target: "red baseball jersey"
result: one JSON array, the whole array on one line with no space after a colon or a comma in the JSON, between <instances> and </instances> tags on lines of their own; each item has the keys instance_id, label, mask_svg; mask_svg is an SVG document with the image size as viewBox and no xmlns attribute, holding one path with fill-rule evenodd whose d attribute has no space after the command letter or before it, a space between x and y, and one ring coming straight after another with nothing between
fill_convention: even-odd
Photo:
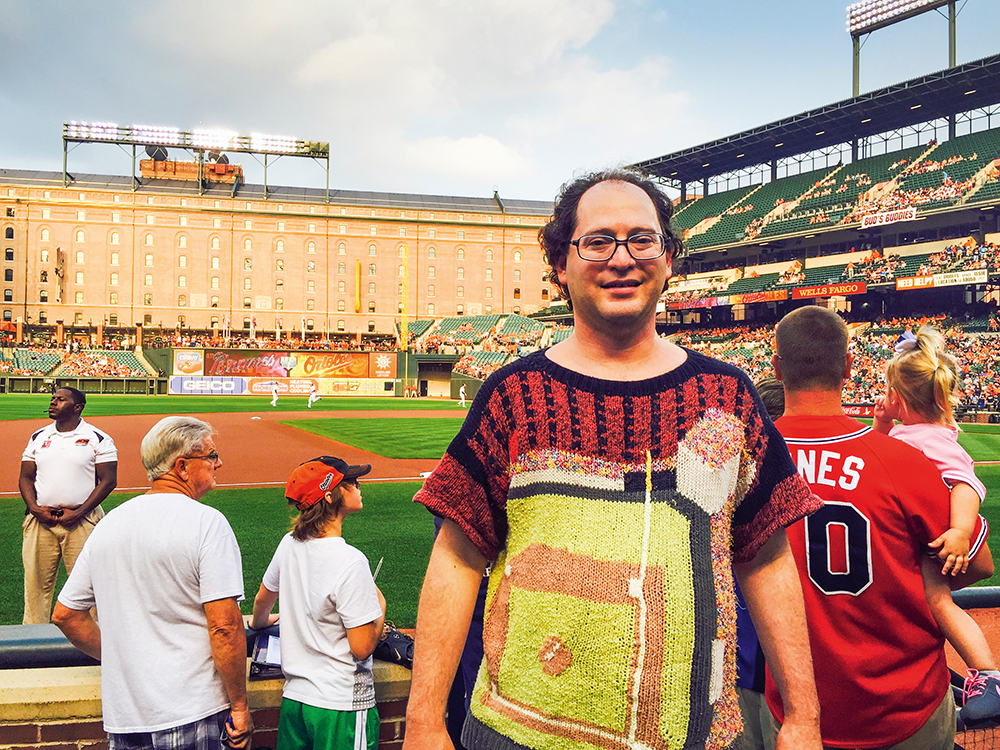
<instances>
[{"instance_id":1,"label":"red baseball jersey","mask_svg":"<svg viewBox=\"0 0 1000 750\"><path fill-rule=\"evenodd\" d=\"M941 702L949 683L942 636L926 604L919 564L929 542L949 527L949 492L936 468L918 451L849 417L782 417L776 423L803 478L825 502L824 508L786 529L802 583L821 712L821 728L824 745L849 748L878 747L897 743L917 732ZM784 718L780 698L769 673L766 688L766 701L779 722Z\"/></svg>"}]
</instances>

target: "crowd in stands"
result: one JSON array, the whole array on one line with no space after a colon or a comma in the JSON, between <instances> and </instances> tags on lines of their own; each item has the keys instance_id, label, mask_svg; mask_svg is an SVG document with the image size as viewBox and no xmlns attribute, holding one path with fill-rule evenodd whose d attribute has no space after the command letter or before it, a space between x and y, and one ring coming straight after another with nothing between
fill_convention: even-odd
<instances>
[{"instance_id":1,"label":"crowd in stands","mask_svg":"<svg viewBox=\"0 0 1000 750\"><path fill-rule=\"evenodd\" d=\"M801 261L796 260L784 271L778 276L777 284L798 284L804 282L805 275Z\"/></svg>"},{"instance_id":2,"label":"crowd in stands","mask_svg":"<svg viewBox=\"0 0 1000 750\"><path fill-rule=\"evenodd\" d=\"M849 262L842 273L841 280L847 280L860 278L871 284L881 284L893 282L896 277L896 271L906 267L906 263L897 252L886 255L880 255L877 251L873 251L868 257L858 262Z\"/></svg>"},{"instance_id":3,"label":"crowd in stands","mask_svg":"<svg viewBox=\"0 0 1000 750\"><path fill-rule=\"evenodd\" d=\"M304 341L300 338L284 337L280 339L234 335L227 337L216 335L190 334L154 335L144 340L143 347L147 349L168 348L219 348L276 350L351 351L393 351L398 348L396 336L389 336L364 338L359 346L356 336L352 334L345 334L340 336L308 339Z\"/></svg>"},{"instance_id":4,"label":"crowd in stands","mask_svg":"<svg viewBox=\"0 0 1000 750\"><path fill-rule=\"evenodd\" d=\"M928 203L948 201L959 198L974 186L973 178L958 182L953 181L946 175L941 184L935 187L928 187L911 190L899 189L870 200L861 200L850 214L844 219L843 223L859 222L866 216L878 213L923 205Z\"/></svg>"},{"instance_id":5,"label":"crowd in stands","mask_svg":"<svg viewBox=\"0 0 1000 750\"><path fill-rule=\"evenodd\" d=\"M484 380L503 365L503 361L497 362L484 362L477 359L471 354L465 354L453 366L453 371L471 377Z\"/></svg>"},{"instance_id":6,"label":"crowd in stands","mask_svg":"<svg viewBox=\"0 0 1000 750\"><path fill-rule=\"evenodd\" d=\"M510 333L500 333L495 336L498 349L511 353L518 353L525 347L537 348L539 344L545 329L541 327L529 330L524 327L521 330Z\"/></svg>"},{"instance_id":7,"label":"crowd in stands","mask_svg":"<svg viewBox=\"0 0 1000 750\"><path fill-rule=\"evenodd\" d=\"M956 154L948 158L941 161L936 161L929 159L912 164L909 169L904 169L901 175L910 175L941 170L958 163L966 161L978 161L978 153L974 152L971 156L967 157L961 154Z\"/></svg>"},{"instance_id":8,"label":"crowd in stands","mask_svg":"<svg viewBox=\"0 0 1000 750\"><path fill-rule=\"evenodd\" d=\"M996 364L1000 359L1000 314L995 303L979 303L954 309L951 316L868 318L861 308L846 316L852 328L853 375L843 386L844 403L870 404L884 392L883 372L900 334L929 322L944 331L951 350L961 365L964 380L960 409L1000 411L1000 379ZM446 346L463 355L454 365L454 372L483 380L509 360L544 344L557 344L572 333L572 325L545 324L515 315L448 319L441 322L444 332L433 330L417 339L417 351L436 352ZM60 344L40 342L35 346L5 347L0 360L0 373L19 375L53 374L83 377L148 377L139 358L116 341L118 349L93 349L86 341L78 340ZM700 328L680 324L666 333L677 343L734 364L747 372L754 381L772 375L773 320L762 324L738 324ZM227 338L205 335L176 333L157 337L154 345L176 347L366 350L396 349L395 336L372 336L359 347L355 335L310 340L284 339L280 342L233 335ZM997 263L1000 253L995 245L970 242L950 246L929 257L921 272ZM848 264L844 273L848 278L888 279L903 261L896 254L884 257L874 251L862 261ZM796 260L781 274L777 283L798 283L803 273L802 263ZM672 293L682 297L718 293L713 287Z\"/></svg>"},{"instance_id":9,"label":"crowd in stands","mask_svg":"<svg viewBox=\"0 0 1000 750\"><path fill-rule=\"evenodd\" d=\"M130 366L119 360L111 352L96 350L70 353L64 360L58 371L58 375L67 375L87 377L148 377L150 373L138 366Z\"/></svg>"},{"instance_id":10,"label":"crowd in stands","mask_svg":"<svg viewBox=\"0 0 1000 750\"><path fill-rule=\"evenodd\" d=\"M445 353L445 347L452 347L459 351L463 352L472 348L471 343L464 337L459 338L449 334L433 333L429 335L418 345L416 350L422 353Z\"/></svg>"},{"instance_id":11,"label":"crowd in stands","mask_svg":"<svg viewBox=\"0 0 1000 750\"><path fill-rule=\"evenodd\" d=\"M969 335L964 333L962 327L942 316L893 318L853 326L851 350L854 357L853 376L844 384L843 401L849 404L871 404L884 393L885 385L883 375L886 365L893 355L896 342L904 330L915 330L927 322L946 331L950 352L958 359L963 375L963 390L960 396L960 410L1000 410L1000 373L997 369L1000 358L1000 335ZM773 325L709 328L695 332L683 331L674 335L674 342L740 367L755 381L773 375ZM991 312L989 331L997 332L1000 327L997 312Z\"/></svg>"}]
</instances>

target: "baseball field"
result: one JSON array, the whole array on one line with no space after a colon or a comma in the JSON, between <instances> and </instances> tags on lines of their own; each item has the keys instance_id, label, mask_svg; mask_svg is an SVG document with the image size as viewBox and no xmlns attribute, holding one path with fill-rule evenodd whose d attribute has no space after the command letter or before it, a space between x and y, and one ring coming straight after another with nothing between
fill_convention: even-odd
<instances>
[{"instance_id":1,"label":"baseball field","mask_svg":"<svg viewBox=\"0 0 1000 750\"><path fill-rule=\"evenodd\" d=\"M374 469L362 484L364 511L348 518L343 530L346 541L364 551L373 567L384 558L378 581L388 601L388 617L401 627L413 627L420 586L431 548L433 529L430 513L412 501L425 473L432 470L459 428L465 412L456 402L418 399L326 397L307 410L305 398L281 398L273 409L267 397L155 396L96 395L89 397L83 418L113 436L119 452L118 490L103 504L107 511L150 486L138 460L141 437L165 414L193 414L211 423L218 432L216 441L223 463L217 474L220 485L203 500L227 515L242 550L246 597L242 610L248 614L266 566L281 536L288 530L292 514L283 498L283 484L289 472L301 461L323 454L340 456L352 464L371 463ZM23 570L19 554L24 506L17 488L20 455L31 433L48 423L46 395L2 395L0 401L0 549L12 563L0 569L0 624L16 624L21 619ZM960 441L977 462L977 473L990 491L982 511L994 529L1000 529L1000 425L964 425ZM996 531L989 541L995 558L1000 554ZM1000 585L999 573L980 585ZM57 591L66 577L61 571Z\"/></svg>"}]
</instances>

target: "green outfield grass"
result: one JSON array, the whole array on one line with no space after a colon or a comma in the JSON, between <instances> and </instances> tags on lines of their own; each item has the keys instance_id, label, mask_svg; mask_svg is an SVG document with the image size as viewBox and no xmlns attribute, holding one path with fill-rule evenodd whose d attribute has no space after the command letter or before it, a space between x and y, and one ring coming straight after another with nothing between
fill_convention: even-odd
<instances>
[{"instance_id":1,"label":"green outfield grass","mask_svg":"<svg viewBox=\"0 0 1000 750\"><path fill-rule=\"evenodd\" d=\"M962 424L959 436L959 443L972 457L974 461L1000 461L1000 425L978 424Z\"/></svg>"},{"instance_id":2,"label":"green outfield grass","mask_svg":"<svg viewBox=\"0 0 1000 750\"><path fill-rule=\"evenodd\" d=\"M420 483L364 483L365 510L345 522L344 537L366 554L373 568L381 556L386 558L378 581L389 602L389 617L402 627L413 626L420 586L429 556L432 537L432 521L426 510L411 501ZM242 611L249 613L254 595L280 537L287 531L291 514L282 498L281 488L216 490L204 499L227 516L237 536L243 555L246 596ZM445 418L424 419L403 417L399 419L292 420L288 423L383 456L440 458L462 420ZM89 397L87 414L141 414L217 412L271 409L269 399L185 396L107 396ZM0 624L13 624L21 621L23 572L19 555L24 507L20 498L0 498L0 549L16 562L0 569ZM324 398L318 405L329 411L387 409L451 409L464 414L454 403L403 399ZM981 510L994 530L989 544L1000 569L1000 465L978 465L977 472L989 491ZM1000 425L963 424L960 441L978 462L1000 460ZM0 397L0 419L42 418L48 399L44 396L4 395ZM305 399L286 398L279 402L280 410L293 404L305 412ZM104 504L107 511L127 499L131 495L116 493ZM1000 585L999 573L979 585ZM66 578L61 573L57 592Z\"/></svg>"},{"instance_id":3,"label":"green outfield grass","mask_svg":"<svg viewBox=\"0 0 1000 750\"><path fill-rule=\"evenodd\" d=\"M306 431L389 458L422 459L440 459L463 423L463 418L427 418L357 418L290 420L281 423Z\"/></svg>"},{"instance_id":4,"label":"green outfield grass","mask_svg":"<svg viewBox=\"0 0 1000 750\"><path fill-rule=\"evenodd\" d=\"M277 407L270 407L270 397L243 396L125 395L100 394L88 395L85 416L103 416L149 414L181 414L278 411L301 411L306 414L319 412L393 410L403 411L432 410L466 412L456 401L371 397L324 396L311 410L307 408L307 397L280 396ZM0 420L31 419L47 419L47 409L50 398L47 394L2 394L0 398Z\"/></svg>"},{"instance_id":5,"label":"green outfield grass","mask_svg":"<svg viewBox=\"0 0 1000 750\"><path fill-rule=\"evenodd\" d=\"M429 557L433 534L432 517L423 507L411 501L420 486L419 482L395 483L371 483L362 484L364 510L346 519L343 531L346 541L366 553L373 571L380 558L385 558L378 580L388 604L388 617L400 627L411 627L415 624L417 600ZM241 611L249 615L264 572L281 537L288 531L293 513L284 501L282 488L215 490L202 501L219 509L229 520L240 546L243 564L245 596ZM18 552L21 544L20 525L24 517L24 506L20 498L2 498L0 502L0 547L18 562L0 569L0 625L20 623L23 611L23 570ZM128 499L133 494L115 493L104 504L105 510L110 510ZM65 572L61 568L55 591L61 590L65 580Z\"/></svg>"}]
</instances>

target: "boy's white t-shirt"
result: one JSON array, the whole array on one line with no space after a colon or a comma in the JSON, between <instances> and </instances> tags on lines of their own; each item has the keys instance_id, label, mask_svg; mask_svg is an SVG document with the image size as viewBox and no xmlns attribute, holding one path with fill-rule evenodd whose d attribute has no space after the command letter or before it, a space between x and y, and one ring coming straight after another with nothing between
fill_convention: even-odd
<instances>
[{"instance_id":1,"label":"boy's white t-shirt","mask_svg":"<svg viewBox=\"0 0 1000 750\"><path fill-rule=\"evenodd\" d=\"M221 512L182 494L167 493L137 496L112 510L94 529L57 600L74 611L97 607L101 632L101 665L103 714L105 730L112 733L155 732L191 723L229 707L229 700L213 662L204 603L226 598L243 599L243 583L240 551L232 529Z\"/></svg>"},{"instance_id":2,"label":"boy's white t-shirt","mask_svg":"<svg viewBox=\"0 0 1000 750\"><path fill-rule=\"evenodd\" d=\"M373 622L383 615L368 561L360 551L346 544L342 537L328 537L297 541L289 533L281 541L263 577L263 585L270 591L279 593L279 602L282 670L285 676L283 697L319 708L344 711L364 710L375 706L374 680L372 674L372 656L359 662L350 651L346 630Z\"/></svg>"}]
</instances>

